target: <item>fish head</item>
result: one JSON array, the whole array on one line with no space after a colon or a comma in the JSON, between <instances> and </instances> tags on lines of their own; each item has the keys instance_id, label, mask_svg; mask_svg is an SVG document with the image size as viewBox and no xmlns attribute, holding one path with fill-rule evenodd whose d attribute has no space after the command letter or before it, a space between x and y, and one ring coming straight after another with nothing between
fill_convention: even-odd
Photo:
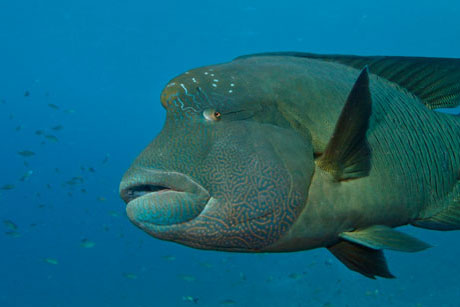
<instances>
[{"instance_id":1,"label":"fish head","mask_svg":"<svg viewBox=\"0 0 460 307\"><path fill-rule=\"evenodd\" d=\"M161 131L135 160L122 179L120 186L120 195L127 204L126 210L129 218L135 225L156 238L172 241L196 248L246 252L262 251L279 240L290 228L304 207L309 184L314 170L313 150L308 135L299 134L276 108L276 93L253 73L250 67L233 65L229 63L195 69L173 79L162 92L161 101L166 111L166 121Z\"/></svg>"}]
</instances>

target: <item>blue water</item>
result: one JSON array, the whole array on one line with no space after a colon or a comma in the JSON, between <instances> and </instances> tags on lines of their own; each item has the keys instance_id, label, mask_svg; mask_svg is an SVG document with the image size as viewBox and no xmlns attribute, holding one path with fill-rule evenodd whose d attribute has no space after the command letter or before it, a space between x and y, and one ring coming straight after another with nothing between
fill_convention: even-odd
<instances>
[{"instance_id":1,"label":"blue water","mask_svg":"<svg viewBox=\"0 0 460 307\"><path fill-rule=\"evenodd\" d=\"M124 204L118 195L118 185L122 175L136 156L155 136L161 128L165 114L159 103L160 90L174 76L193 67L227 61L239 55L255 52L289 50L325 53L404 55L446 57L460 57L460 3L446 0L430 1L205 1L38 1L0 1L0 187L10 184L15 188L0 191L0 220L12 221L17 227L7 223L0 224L0 306L66 306L341 306L460 306L459 232L440 233L407 227L403 229L436 247L414 254L386 252L390 268L397 280L370 280L348 270L325 250L269 255L235 254L195 250L152 238L131 224L125 214ZM26 158L16 153L23 150L35 151L35 156ZM45 135L54 135L58 141L36 134L36 130L44 130ZM52 130L60 124L63 130Z\"/></svg>"}]
</instances>

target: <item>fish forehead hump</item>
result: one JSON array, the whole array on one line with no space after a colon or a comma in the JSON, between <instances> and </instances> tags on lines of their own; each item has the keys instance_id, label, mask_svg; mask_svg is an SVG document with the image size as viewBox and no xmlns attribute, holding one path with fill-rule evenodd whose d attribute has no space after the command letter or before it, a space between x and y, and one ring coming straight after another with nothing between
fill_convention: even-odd
<instances>
[{"instance_id":1,"label":"fish forehead hump","mask_svg":"<svg viewBox=\"0 0 460 307\"><path fill-rule=\"evenodd\" d=\"M307 65L294 59L275 57L265 57L254 59L240 59L221 64L197 68L186 72L172 79L166 86L161 95L161 102L165 108L178 108L186 112L200 112L207 108L223 110L246 106L255 103L270 103L286 93L280 93L279 89L292 80L300 78L305 79L309 70ZM319 62L314 60L306 62Z\"/></svg>"},{"instance_id":2,"label":"fish forehead hump","mask_svg":"<svg viewBox=\"0 0 460 307\"><path fill-rule=\"evenodd\" d=\"M272 105L296 105L300 103L305 108L310 108L315 105L323 110L324 106L321 102L332 97L338 113L345 98L345 94L353 84L357 71L353 68L334 63L330 63L312 59L300 59L292 57L281 57L266 56L262 57L237 59L231 62L197 68L186 72L172 79L166 86L161 95L161 103L167 110L180 110L187 113L200 113L207 108L211 108L225 112L248 107L255 104ZM315 113L319 110L313 109Z\"/></svg>"},{"instance_id":3,"label":"fish forehead hump","mask_svg":"<svg viewBox=\"0 0 460 307\"><path fill-rule=\"evenodd\" d=\"M176 77L167 84L161 95L161 103L167 109L178 109L185 112L199 113L208 108L223 110L236 107L240 104L245 103L252 97L257 96L257 93L248 89L250 82L248 72L248 67L236 65L233 62L229 63L198 68L186 72Z\"/></svg>"}]
</instances>

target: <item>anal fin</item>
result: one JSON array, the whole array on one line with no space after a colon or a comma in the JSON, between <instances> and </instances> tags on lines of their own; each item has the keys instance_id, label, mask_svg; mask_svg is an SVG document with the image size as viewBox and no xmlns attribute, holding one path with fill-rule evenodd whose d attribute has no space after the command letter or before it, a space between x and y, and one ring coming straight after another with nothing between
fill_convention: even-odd
<instances>
[{"instance_id":1,"label":"anal fin","mask_svg":"<svg viewBox=\"0 0 460 307\"><path fill-rule=\"evenodd\" d=\"M440 230L444 231L453 230L460 230L460 181L458 181L454 188L452 192L446 201L449 205L446 208L435 215L425 219L417 220L411 223L412 225L423 228L435 230Z\"/></svg>"},{"instance_id":2,"label":"anal fin","mask_svg":"<svg viewBox=\"0 0 460 307\"><path fill-rule=\"evenodd\" d=\"M394 275L391 274L389 270L384 256L383 251L373 249L357 244L343 240L332 246L328 247L329 251L348 268L361 274L369 278L375 279L375 275L386 278L394 278Z\"/></svg>"},{"instance_id":3,"label":"anal fin","mask_svg":"<svg viewBox=\"0 0 460 307\"><path fill-rule=\"evenodd\" d=\"M404 233L397 231L390 227L382 225L374 225L367 228L354 230L355 231L339 233L339 237L345 240L353 242L367 247L373 249L388 249L406 252L417 252L429 248L429 245L419 240Z\"/></svg>"}]
</instances>

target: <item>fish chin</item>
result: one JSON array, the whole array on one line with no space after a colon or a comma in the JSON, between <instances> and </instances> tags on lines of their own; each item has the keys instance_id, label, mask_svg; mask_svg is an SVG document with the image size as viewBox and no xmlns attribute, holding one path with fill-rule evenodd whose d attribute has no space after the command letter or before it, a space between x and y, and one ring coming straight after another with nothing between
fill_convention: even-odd
<instances>
[{"instance_id":1,"label":"fish chin","mask_svg":"<svg viewBox=\"0 0 460 307\"><path fill-rule=\"evenodd\" d=\"M197 217L204 209L209 200L209 196L186 192L171 190L170 189L147 193L128 202L126 209L127 214L130 220L141 228L145 228L141 225L148 224L162 226L180 224L191 220Z\"/></svg>"}]
</instances>

